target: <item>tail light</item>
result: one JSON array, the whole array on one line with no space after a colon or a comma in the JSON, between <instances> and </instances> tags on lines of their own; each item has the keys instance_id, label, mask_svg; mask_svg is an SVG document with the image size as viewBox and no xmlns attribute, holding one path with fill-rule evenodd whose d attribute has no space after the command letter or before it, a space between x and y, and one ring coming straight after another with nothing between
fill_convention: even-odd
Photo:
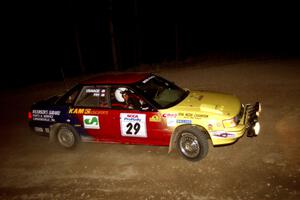
<instances>
[{"instance_id":1,"label":"tail light","mask_svg":"<svg viewBox=\"0 0 300 200\"><path fill-rule=\"evenodd\" d=\"M30 112L28 112L28 119L31 120L32 120L32 113Z\"/></svg>"}]
</instances>

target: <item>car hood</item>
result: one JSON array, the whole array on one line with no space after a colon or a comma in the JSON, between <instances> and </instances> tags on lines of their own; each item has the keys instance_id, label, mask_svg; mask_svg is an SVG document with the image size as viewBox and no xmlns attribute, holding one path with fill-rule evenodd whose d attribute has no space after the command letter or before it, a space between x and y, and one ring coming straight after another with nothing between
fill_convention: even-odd
<instances>
[{"instance_id":1,"label":"car hood","mask_svg":"<svg viewBox=\"0 0 300 200\"><path fill-rule=\"evenodd\" d=\"M235 116L239 113L241 106L240 100L235 96L233 95L213 92L199 91L190 91L189 95L181 102L175 106L178 110L186 112L199 112L205 114L225 115L234 117Z\"/></svg>"}]
</instances>

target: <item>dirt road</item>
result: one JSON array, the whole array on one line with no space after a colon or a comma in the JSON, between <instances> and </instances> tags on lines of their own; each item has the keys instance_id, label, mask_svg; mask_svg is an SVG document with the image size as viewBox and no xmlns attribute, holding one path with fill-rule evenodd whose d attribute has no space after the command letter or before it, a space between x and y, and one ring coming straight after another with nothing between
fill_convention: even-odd
<instances>
[{"instance_id":1,"label":"dirt road","mask_svg":"<svg viewBox=\"0 0 300 200\"><path fill-rule=\"evenodd\" d=\"M175 152L167 154L168 148L164 147L106 144L85 143L75 150L71 151L59 148L49 143L47 138L35 135L29 130L26 120L27 110L33 101L64 91L63 83L59 82L48 83L17 89L2 92L0 103L1 108L0 173L0 199L132 199L160 199L223 200L244 200L276 199L293 200L300 199L300 105L300 60L262 60L258 61L242 61L235 63L223 63L205 62L181 68L160 68L158 73L182 86L195 90L208 90L219 91L236 94L245 103L251 103L258 100L262 102L263 108L261 119L262 128L260 137L252 138L243 137L237 143L228 146L216 147L210 146L208 156L200 162L190 162L183 159ZM68 87L73 84L75 80L67 80Z\"/></svg>"}]
</instances>

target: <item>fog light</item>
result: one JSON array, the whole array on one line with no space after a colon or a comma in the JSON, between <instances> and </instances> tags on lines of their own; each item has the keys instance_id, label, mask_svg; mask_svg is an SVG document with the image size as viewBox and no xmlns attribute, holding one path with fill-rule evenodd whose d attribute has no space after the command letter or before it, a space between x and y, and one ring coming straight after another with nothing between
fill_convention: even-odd
<instances>
[{"instance_id":1,"label":"fog light","mask_svg":"<svg viewBox=\"0 0 300 200\"><path fill-rule=\"evenodd\" d=\"M260 126L259 122L256 122L253 128L255 135L258 135L260 131Z\"/></svg>"},{"instance_id":2,"label":"fog light","mask_svg":"<svg viewBox=\"0 0 300 200\"><path fill-rule=\"evenodd\" d=\"M256 113L256 117L257 115L259 118L260 112L257 111Z\"/></svg>"},{"instance_id":3,"label":"fog light","mask_svg":"<svg viewBox=\"0 0 300 200\"><path fill-rule=\"evenodd\" d=\"M261 112L262 111L262 107L260 102L259 101L258 108L258 112Z\"/></svg>"}]
</instances>

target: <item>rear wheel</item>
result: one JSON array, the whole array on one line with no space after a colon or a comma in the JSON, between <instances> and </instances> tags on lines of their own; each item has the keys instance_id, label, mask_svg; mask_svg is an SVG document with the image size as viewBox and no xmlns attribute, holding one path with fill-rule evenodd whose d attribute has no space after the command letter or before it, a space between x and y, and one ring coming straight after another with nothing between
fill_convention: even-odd
<instances>
[{"instance_id":1,"label":"rear wheel","mask_svg":"<svg viewBox=\"0 0 300 200\"><path fill-rule=\"evenodd\" d=\"M199 130L194 128L188 128L183 130L178 134L177 143L177 148L180 153L185 159L193 161L197 161L202 159L207 156L208 150L208 143L206 135Z\"/></svg>"},{"instance_id":2,"label":"rear wheel","mask_svg":"<svg viewBox=\"0 0 300 200\"><path fill-rule=\"evenodd\" d=\"M79 141L79 136L75 129L74 128L67 125L61 125L58 129L56 136L57 136L57 142L63 147L71 149L72 148L76 147Z\"/></svg>"}]
</instances>

